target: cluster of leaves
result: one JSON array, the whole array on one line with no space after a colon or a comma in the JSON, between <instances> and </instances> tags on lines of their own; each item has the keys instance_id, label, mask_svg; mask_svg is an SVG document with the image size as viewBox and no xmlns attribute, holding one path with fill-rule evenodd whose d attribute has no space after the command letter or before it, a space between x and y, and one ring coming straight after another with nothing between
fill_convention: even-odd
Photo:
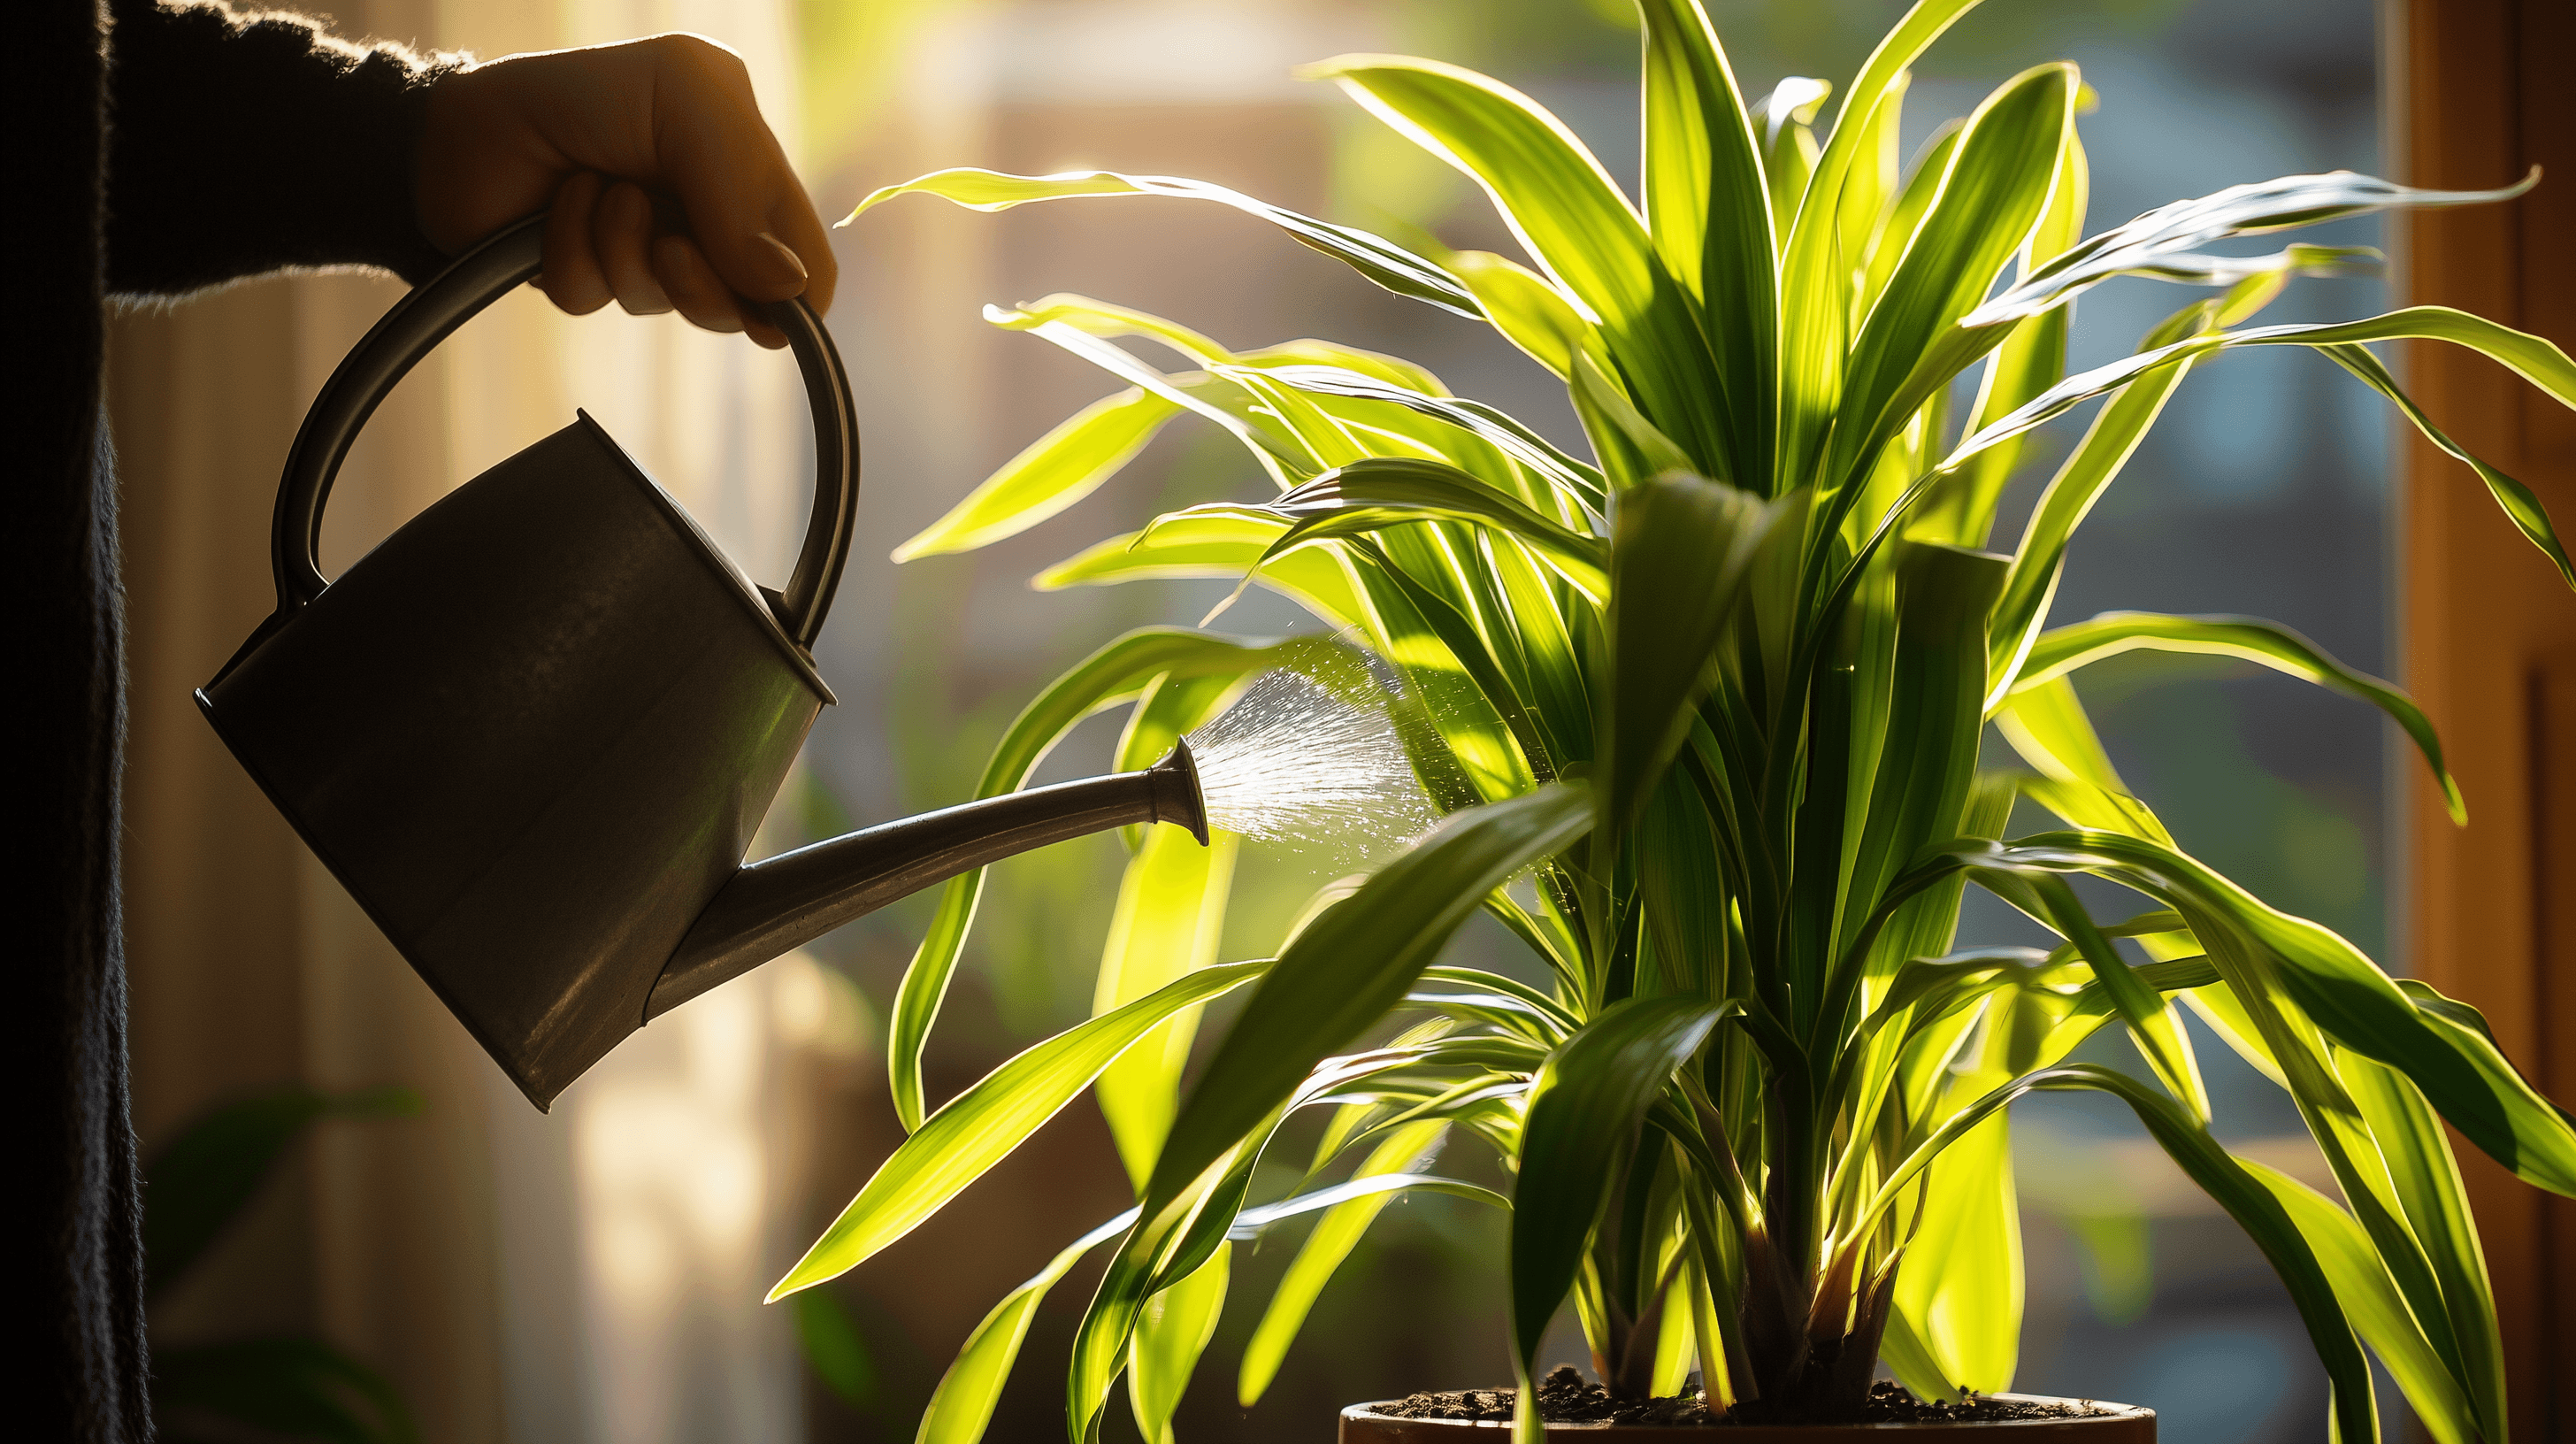
<instances>
[{"instance_id":1,"label":"cluster of leaves","mask_svg":"<svg viewBox=\"0 0 2576 1444\"><path fill-rule=\"evenodd\" d=\"M2305 346L2377 389L2476 474L2551 563L2576 580L2530 492L2449 441L2402 393L2370 342L2431 339L2472 348L2575 406L2576 368L2555 345L2455 310L2417 306L2338 325L2245 325L2293 279L2362 258L2305 244L2246 258L2212 244L2390 207L2466 204L2515 193L2426 193L2343 172L2229 188L2088 236L2074 68L2028 69L1901 166L1895 145L1909 66L1974 0L1921 0L1817 120L1832 87L1797 78L1747 105L1698 0L1640 0L1645 70L1641 208L1544 109L1492 79L1422 59L1346 56L1312 70L1484 189L1536 265L1479 252L1428 256L1211 185L1161 176L941 171L867 199L920 192L986 211L1064 197L1172 196L1232 206L1405 296L1484 321L1565 381L1594 453L1583 460L1408 363L1314 340L1236 354L1170 321L1067 295L987 315L1080 355L1128 384L1031 446L899 555L962 551L1036 524L1089 492L1184 412L1225 427L1271 475L1277 497L1174 511L1041 574L1042 588L1160 577L1241 577L1288 595L1393 671L1411 760L1448 820L1362 884L1331 891L1270 960L1219 964L1212 954L1232 859L1162 828L1139 841L1099 973L1097 1014L928 1112L918 1058L973 915L979 877L952 882L897 1000L888 1052L908 1139L776 1291L829 1279L898 1239L1095 1083L1139 1198L1000 1304L970 1339L921 1426L924 1441L976 1438L1043 1294L1090 1248L1117 1242L1073 1347L1068 1434L1089 1439L1122 1371L1143 1433L1159 1441L1225 1298L1229 1244L1288 1214L1324 1209L1252 1338L1240 1392L1257 1398L1320 1287L1395 1190L1440 1188L1506 1205L1522 1438L1540 1335L1570 1293L1605 1383L1622 1395L1676 1392L1697 1360L1714 1408L1759 1394L1830 1417L1854 1409L1880 1358L1930 1396L2008 1384L2020 1325L2020 1251L2005 1105L2034 1089L2110 1094L2250 1233L2290 1289L2332 1381L2335 1438L2376 1438L2367 1345L2445 1444L2504 1438L2503 1379L2489 1284L2441 1119L2535 1185L2576 1194L2576 1128L2511 1068L2472 1009L2385 973L2330 930L2278 912L2183 853L2106 759L2068 674L2128 648L2227 653L2351 694L2400 722L2464 818L2431 725L2404 695L2265 621L2121 613L2045 628L2071 535L2191 369L2236 346ZM1012 790L1079 718L1132 703L1120 764L1143 766L1265 668L1333 669L1333 648L1163 628L1119 638L1033 701L993 757L982 791ZM2341 1187L2338 1201L2220 1146L2183 1008L2290 1093ZM2209 288L2112 365L2064 375L2073 299L2115 276ZM1983 550L2028 432L2102 397L2009 556ZM1432 961L1476 910L1500 919L1547 966L1550 988ZM1951 949L1963 887L1973 882L2049 927L2058 947ZM1256 1207L1249 1182L1285 1117L1331 1110L1301 1193ZM1509 1200L1420 1171L1448 1137L1489 1145L1514 1177ZM1205 1002L1243 986L1254 994L1184 1096L1180 1069ZM2105 1025L2132 1038L2154 1081L2064 1059ZM2139 894L2136 916L2097 921L2069 885L2081 873ZM2063 829L1999 841L2016 797L2054 812ZM1979 741L1991 721L2029 770L1980 774ZM1150 367L1123 340L1176 352L1185 369Z\"/></svg>"}]
</instances>

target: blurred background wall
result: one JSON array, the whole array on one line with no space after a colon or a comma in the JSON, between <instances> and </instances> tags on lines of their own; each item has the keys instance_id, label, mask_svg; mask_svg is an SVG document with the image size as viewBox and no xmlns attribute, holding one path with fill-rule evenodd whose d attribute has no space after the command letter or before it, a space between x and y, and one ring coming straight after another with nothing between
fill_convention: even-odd
<instances>
[{"instance_id":1,"label":"blurred background wall","mask_svg":"<svg viewBox=\"0 0 2576 1444\"><path fill-rule=\"evenodd\" d=\"M898 1440L982 1312L1069 1239L1127 1204L1126 1184L1096 1113L1080 1102L947 1212L795 1313L756 1300L896 1142L875 1021L921 933L927 897L867 919L648 1028L539 1117L489 1065L225 757L187 699L268 609L264 531L278 463L313 390L400 286L346 274L275 279L117 322L112 383L125 486L134 683L129 875L137 1123L148 1149L210 1103L287 1083L418 1087L420 1118L327 1124L197 1276L155 1306L157 1338L319 1330L397 1381L435 1440ZM893 566L886 553L1061 416L1113 388L1055 350L982 325L977 307L1071 290L1174 317L1234 347L1319 335L1408 356L1569 442L1580 436L1555 384L1479 326L1388 296L1235 213L1163 200L1067 202L987 217L912 198L834 233L846 279L832 322L855 376L868 457L859 546L817 659L844 701L824 718L761 846L771 849L966 797L998 731L1043 682L1128 626L1196 620L1227 588L1189 582L1037 595L1028 575L1159 508L1260 491L1260 477L1211 429L1178 425L1113 484L1060 519L981 553ZM494 54L691 28L739 49L827 217L878 185L951 164L1030 172L1097 166L1204 177L1307 212L1463 247L1510 248L1480 197L1290 67L1347 50L1408 50L1487 69L1553 106L1623 178L1637 163L1634 36L1615 0L354 0L333 10L342 30ZM2078 540L2058 618L2114 607L2251 612L2289 622L2366 671L2390 668L2387 419L2361 390L2315 357L2240 353L2200 371ZM446 488L589 409L759 577L783 574L805 498L806 428L790 363L666 318L564 320L524 292L459 334L379 415L334 496L325 565L340 566ZM2325 1390L2293 1311L2254 1251L2120 1117L2053 1099L2019 1106L2032 1287L2021 1387L2149 1403L2193 1444L2313 1437ZM2369 0L1996 0L1932 52L1908 101L1908 147L2024 65L2067 55L2092 83L2093 229L2165 200L2289 172L2379 166L2374 18ZM2139 656L2086 674L2112 753L2191 851L2388 958L2392 755L2372 714L2266 674ZM1340 1402L1503 1377L1499 1223L1433 1200L1394 1208L1324 1299L1277 1384L1250 1412L1233 1402L1234 1359L1287 1250L1254 1252L1179 1423L1186 1437L1314 1439ZM1085 1013L1121 853L1094 839L999 867L930 1060L939 1097ZM1901 7L1890 0L1711 0L1748 94L1787 74L1846 75ZM1059 1429L1063 1351L1089 1286L1079 1273L1042 1310L992 1438ZM1333 861L1248 847L1224 955L1259 956ZM2286 1102L2204 1035L2224 1132L2292 1168L2309 1155ZM2181 293L2123 281L2083 300L2073 364L2122 353ZM2356 314L2384 299L2369 279L2299 284L2273 319ZM1058 750L1042 777L1096 771L1116 733L1106 718ZM1257 596L1224 619L1239 634L1311 625ZM2001 910L1971 914L1968 941L2008 941ZM1458 946L1506 960L1499 938L1472 932ZM800 1358L800 1324L832 1366Z\"/></svg>"}]
</instances>

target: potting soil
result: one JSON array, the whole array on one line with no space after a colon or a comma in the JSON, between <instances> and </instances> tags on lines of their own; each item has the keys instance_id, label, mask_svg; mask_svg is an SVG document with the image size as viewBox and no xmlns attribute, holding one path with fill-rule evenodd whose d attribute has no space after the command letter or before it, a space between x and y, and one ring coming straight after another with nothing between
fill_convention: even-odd
<instances>
[{"instance_id":1,"label":"potting soil","mask_svg":"<svg viewBox=\"0 0 2576 1444\"><path fill-rule=\"evenodd\" d=\"M1972 1423L2087 1417L2115 1412L2087 1401L2036 1402L1971 1395L1956 1404L1921 1400L1898 1382L1877 1381L1859 1419L1817 1420L1802 1411L1757 1400L1744 1401L1726 1415L1712 1415L1696 1392L1644 1401L1619 1401L1571 1365L1560 1365L1543 1379L1537 1392L1541 1416L1548 1423L1602 1422L1666 1426L1792 1425L1818 1423ZM1513 1417L1516 1395L1509 1389L1416 1393L1399 1402L1376 1406L1375 1413L1402 1418L1507 1421Z\"/></svg>"}]
</instances>

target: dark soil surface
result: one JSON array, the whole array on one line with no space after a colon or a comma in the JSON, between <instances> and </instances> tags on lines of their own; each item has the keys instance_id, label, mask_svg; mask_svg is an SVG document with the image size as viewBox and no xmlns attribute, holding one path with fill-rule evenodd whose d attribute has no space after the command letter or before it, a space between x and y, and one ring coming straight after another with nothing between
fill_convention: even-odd
<instances>
[{"instance_id":1,"label":"dark soil surface","mask_svg":"<svg viewBox=\"0 0 2576 1444\"><path fill-rule=\"evenodd\" d=\"M1560 1365L1546 1376L1537 1390L1542 1418L1549 1423L1601 1422L1667 1426L1795 1425L1817 1423L1975 1423L2086 1417L2114 1412L2086 1401L2045 1404L1972 1396L1956 1404L1923 1401L1895 1382L1878 1381L1860 1418L1828 1421L1811 1418L1805 1412L1750 1399L1725 1416L1712 1416L1695 1393L1640 1402L1619 1402L1571 1365ZM1515 1396L1511 1389L1418 1393L1398 1402L1377 1406L1376 1413L1404 1418L1507 1421L1513 1416Z\"/></svg>"}]
</instances>

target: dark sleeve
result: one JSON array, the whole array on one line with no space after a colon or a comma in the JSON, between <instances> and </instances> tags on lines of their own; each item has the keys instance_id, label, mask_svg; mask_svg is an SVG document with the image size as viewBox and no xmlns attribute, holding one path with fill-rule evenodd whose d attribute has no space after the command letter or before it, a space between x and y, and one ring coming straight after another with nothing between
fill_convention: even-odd
<instances>
[{"instance_id":1,"label":"dark sleeve","mask_svg":"<svg viewBox=\"0 0 2576 1444\"><path fill-rule=\"evenodd\" d=\"M357 45L331 37L306 18L276 13L238 13L210 0L111 0L106 239L107 290L122 295L171 295L289 266L381 266L416 282L437 270L444 258L420 232L413 195L414 156L430 80L454 65L387 44Z\"/></svg>"}]
</instances>

